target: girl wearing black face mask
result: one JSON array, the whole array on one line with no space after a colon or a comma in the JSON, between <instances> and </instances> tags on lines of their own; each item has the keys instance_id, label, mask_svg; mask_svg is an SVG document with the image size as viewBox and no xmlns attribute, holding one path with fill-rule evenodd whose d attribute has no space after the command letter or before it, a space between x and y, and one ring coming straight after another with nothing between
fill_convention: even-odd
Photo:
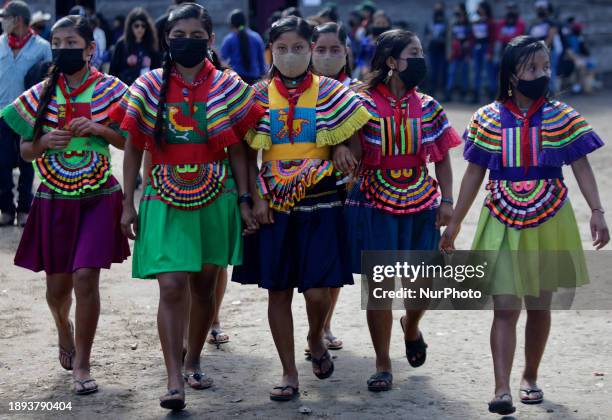
<instances>
[{"instance_id":1,"label":"girl wearing black face mask","mask_svg":"<svg viewBox=\"0 0 612 420\"><path fill-rule=\"evenodd\" d=\"M574 288L588 282L588 274L577 224L563 179L562 165L571 165L581 190L592 211L590 226L595 248L600 249L609 242L609 233L595 180L586 155L604 144L579 113L564 103L547 99L547 86L550 79L550 54L544 43L530 36L521 36L510 42L502 58L497 101L477 111L467 129L464 157L470 162L464 176L455 212L442 238L440 249L452 250L463 219L474 201L487 169L489 169L488 193L471 249L483 251L503 251L493 271L489 273L485 292L493 296L495 310L491 334L491 344L495 377L495 396L488 405L491 412L506 415L514 411L511 394L510 377L516 340L516 325L523 299L527 310L526 337L526 363L519 389L521 403L530 404L542 403L544 394L537 384L538 371L550 328L550 310L552 293L559 287Z\"/></svg>"},{"instance_id":2,"label":"girl wearing black face mask","mask_svg":"<svg viewBox=\"0 0 612 420\"><path fill-rule=\"evenodd\" d=\"M59 360L62 367L73 372L74 392L79 395L95 392L99 388L90 374L90 354L100 311L98 284L101 269L123 261L129 256L129 245L119 226L122 195L120 185L111 173L109 144L123 150L125 140L111 123L108 112L123 96L127 88L122 82L91 67L89 61L95 50L92 29L85 18L69 16L58 21L52 28L53 65L46 80L27 91L3 111L2 118L22 137L21 154L24 159L33 162L41 183L35 197L15 259L17 265L35 271L45 270L47 283L47 300L58 330L59 342ZM76 322L74 327L69 317L73 288L76 296Z\"/></svg>"},{"instance_id":3,"label":"girl wearing black face mask","mask_svg":"<svg viewBox=\"0 0 612 420\"><path fill-rule=\"evenodd\" d=\"M204 389L212 386L212 380L200 369L200 355L210 327L215 307L213 296L220 270L230 264L235 265L242 263L241 233L247 234L258 228L251 211L245 146L242 140L246 133L262 116L263 110L254 102L254 91L236 76L222 70L212 62L209 47L213 34L211 18L206 9L194 3L185 3L170 13L164 34L167 50L163 68L149 72L137 79L113 115L129 133L124 162L125 195L121 226L126 235L135 240L132 276L136 278L157 279L160 290L158 313L158 329L168 376L168 392L160 398L160 405L167 409L182 409L185 405L184 383L195 389ZM150 153L152 162L147 187L137 215L134 205L135 183L145 148ZM182 354L186 325L188 325L186 354ZM185 308L189 308L189 317L185 320Z\"/></svg>"},{"instance_id":4,"label":"girl wearing black face mask","mask_svg":"<svg viewBox=\"0 0 612 420\"><path fill-rule=\"evenodd\" d=\"M375 117L362 130L362 149L361 170L357 181L349 193L345 208L353 273L361 273L361 252L381 250L437 250L441 226L445 226L452 213L452 173L448 151L461 143L459 136L450 125L444 111L437 101L431 97L417 92L416 87L426 76L425 61L420 41L415 34L402 30L392 30L382 35L378 41L372 65L372 74L362 94L366 107ZM393 316L391 309L374 301L368 303L367 319L376 353L376 372L367 382L369 391L386 391L391 389L393 380L389 349ZM426 359L426 344L418 324L424 313L424 307L408 311L400 320L408 361L412 367L422 366ZM435 162L437 181L428 174L426 162Z\"/></svg>"}]
</instances>

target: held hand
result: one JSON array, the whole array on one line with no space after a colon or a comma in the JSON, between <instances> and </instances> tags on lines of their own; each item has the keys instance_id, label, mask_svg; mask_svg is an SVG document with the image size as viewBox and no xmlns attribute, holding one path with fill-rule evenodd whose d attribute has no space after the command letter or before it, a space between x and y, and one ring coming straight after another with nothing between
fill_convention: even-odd
<instances>
[{"instance_id":1,"label":"held hand","mask_svg":"<svg viewBox=\"0 0 612 420\"><path fill-rule=\"evenodd\" d=\"M608 244L610 240L610 235L609 230L602 212L597 210L592 212L592 215L590 221L591 235L592 233L593 246L598 250L602 248Z\"/></svg>"},{"instance_id":2,"label":"held hand","mask_svg":"<svg viewBox=\"0 0 612 420\"><path fill-rule=\"evenodd\" d=\"M63 149L67 147L73 135L71 131L55 129L45 134L40 138L41 142L45 149L49 149L56 150Z\"/></svg>"},{"instance_id":3,"label":"held hand","mask_svg":"<svg viewBox=\"0 0 612 420\"><path fill-rule=\"evenodd\" d=\"M259 224L270 224L274 223L273 214L273 210L269 206L268 201L257 197L254 200L254 206L253 211L256 219Z\"/></svg>"},{"instance_id":4,"label":"held hand","mask_svg":"<svg viewBox=\"0 0 612 420\"><path fill-rule=\"evenodd\" d=\"M253 234L259 229L259 225L251 208L248 203L244 202L239 205L241 215L245 228L243 229L242 236L245 236Z\"/></svg>"},{"instance_id":5,"label":"held hand","mask_svg":"<svg viewBox=\"0 0 612 420\"><path fill-rule=\"evenodd\" d=\"M79 117L70 121L69 127L75 137L82 137L92 135L96 135L98 131L99 126L100 125L84 117Z\"/></svg>"},{"instance_id":6,"label":"held hand","mask_svg":"<svg viewBox=\"0 0 612 420\"><path fill-rule=\"evenodd\" d=\"M450 222L447 227L442 234L439 246L439 249L444 252L449 253L455 250L454 242L460 230L460 225L456 225Z\"/></svg>"},{"instance_id":7,"label":"held hand","mask_svg":"<svg viewBox=\"0 0 612 420\"><path fill-rule=\"evenodd\" d=\"M450 203L442 202L438 208L436 212L436 221L435 223L436 229L440 229L443 226L447 226L452 216L453 212L453 208Z\"/></svg>"},{"instance_id":8,"label":"held hand","mask_svg":"<svg viewBox=\"0 0 612 420\"><path fill-rule=\"evenodd\" d=\"M137 234L138 228L138 224L137 213L133 205L125 205L124 203L121 219L121 229L123 233L128 239L135 240Z\"/></svg>"},{"instance_id":9,"label":"held hand","mask_svg":"<svg viewBox=\"0 0 612 420\"><path fill-rule=\"evenodd\" d=\"M358 163L349 148L345 145L337 145L333 151L333 162L335 167L344 174L349 174L354 172L356 168Z\"/></svg>"}]
</instances>

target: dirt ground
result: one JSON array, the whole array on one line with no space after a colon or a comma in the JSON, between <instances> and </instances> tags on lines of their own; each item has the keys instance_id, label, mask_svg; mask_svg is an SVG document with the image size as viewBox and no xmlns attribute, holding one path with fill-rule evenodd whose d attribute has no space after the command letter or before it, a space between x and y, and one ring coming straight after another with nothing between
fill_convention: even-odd
<instances>
[{"instance_id":1,"label":"dirt ground","mask_svg":"<svg viewBox=\"0 0 612 420\"><path fill-rule=\"evenodd\" d=\"M174 416L159 407L157 398L165 391L165 371L155 322L158 296L157 282L130 279L131 261L103 272L101 283L102 312L93 352L92 373L102 389L98 394L77 398L70 391L70 374L60 368L57 359L57 334L46 304L44 276L14 267L13 258L21 233L17 227L0 229L0 418L142 418L300 418L300 407L310 408L312 418L359 418L458 419L493 418L487 411L486 404L493 394L493 373L488 341L492 313L482 311L432 311L425 316L422 329L429 344L428 362L416 371L407 364L398 322L401 313L396 311L391 353L394 366L394 390L376 395L367 391L365 381L374 371L373 350L366 325L365 312L360 309L360 285L345 288L342 292L334 320L334 332L344 340L345 348L335 353L336 371L331 379L318 381L301 354L305 341L307 325L303 299L296 295L294 307L297 343L296 348L302 395L298 401L282 404L269 401L268 392L280 377L280 367L267 322L266 292L253 286L229 285L222 310L222 322L232 341L219 349L206 345L201 366L216 382L212 389L201 391L187 390L187 410ZM558 311L553 314L553 325L538 384L546 391L546 401L540 406L517 405L516 419L608 419L612 417L612 311ZM565 99L583 113L605 141L612 137L612 104L606 91L594 97L571 97ZM605 208L612 211L612 149L608 146L591 157ZM590 213L569 169L565 172L585 248L591 249L588 224ZM72 411L14 413L9 411L9 403L19 401L72 401ZM448 111L452 124L462 132L475 108L467 105L450 105ZM457 241L460 247L469 247L480 206L474 205ZM512 381L516 401L523 360L523 334L519 333L519 344ZM456 191L465 168L460 149L452 152ZM121 179L121 155L117 154L114 161L116 178ZM525 319L521 317L519 331L523 330Z\"/></svg>"}]
</instances>

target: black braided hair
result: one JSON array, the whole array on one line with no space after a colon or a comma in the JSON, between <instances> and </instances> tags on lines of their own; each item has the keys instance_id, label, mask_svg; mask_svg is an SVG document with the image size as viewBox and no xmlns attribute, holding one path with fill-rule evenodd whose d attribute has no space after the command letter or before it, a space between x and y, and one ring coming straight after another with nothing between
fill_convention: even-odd
<instances>
[{"instance_id":1,"label":"black braided hair","mask_svg":"<svg viewBox=\"0 0 612 420\"><path fill-rule=\"evenodd\" d=\"M168 50L166 49L164 53L164 57L162 67L162 81L160 89L154 132L154 140L159 148L162 144L162 140L164 132L164 113L165 109L167 92L168 88L171 71L174 63Z\"/></svg>"},{"instance_id":2,"label":"black braided hair","mask_svg":"<svg viewBox=\"0 0 612 420\"><path fill-rule=\"evenodd\" d=\"M35 121L33 129L33 136L32 141L35 142L42 136L43 123L47 109L55 92L58 80L61 73L56 65L52 65L49 69L47 77L44 82L44 85L40 95L40 99L36 113ZM73 28L85 41L87 47L94 41L93 34L93 29L90 24L88 19L81 16L71 15L59 20L51 29L51 33L60 28Z\"/></svg>"}]
</instances>

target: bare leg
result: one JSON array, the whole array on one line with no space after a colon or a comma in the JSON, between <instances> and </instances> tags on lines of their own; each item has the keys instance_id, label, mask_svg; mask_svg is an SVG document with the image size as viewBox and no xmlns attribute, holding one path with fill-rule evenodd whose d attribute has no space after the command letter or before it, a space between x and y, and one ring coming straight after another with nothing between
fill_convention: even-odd
<instances>
[{"instance_id":1,"label":"bare leg","mask_svg":"<svg viewBox=\"0 0 612 420\"><path fill-rule=\"evenodd\" d=\"M367 318L368 326L376 355L376 372L392 372L391 360L389 356L393 316L391 310L367 310ZM383 386L384 382L373 382L371 386Z\"/></svg>"},{"instance_id":2,"label":"bare leg","mask_svg":"<svg viewBox=\"0 0 612 420\"><path fill-rule=\"evenodd\" d=\"M283 370L282 380L280 386L290 385L294 387L299 387L298 374L295 362L294 335L293 322L291 307L293 293L293 289L278 291L269 290L268 314L268 318L271 331L277 351L279 355ZM273 390L270 394L277 395L290 395L292 391L288 390L283 391L279 390Z\"/></svg>"},{"instance_id":3,"label":"bare leg","mask_svg":"<svg viewBox=\"0 0 612 420\"><path fill-rule=\"evenodd\" d=\"M187 354L185 358L184 368L186 373L198 373L201 371L200 366L200 357L205 341L207 332L210 328L215 310L215 287L220 267L213 265L204 265L202 271L199 273L192 274L189 278L191 301L191 307L189 321ZM197 378L190 377L189 382L190 386L200 389L206 388L212 385L212 381L206 378L201 380Z\"/></svg>"},{"instance_id":4,"label":"bare leg","mask_svg":"<svg viewBox=\"0 0 612 420\"><path fill-rule=\"evenodd\" d=\"M550 330L551 322L551 313L549 309L542 309L550 306L552 295L550 292L543 292L540 298L536 298L526 297L527 317L525 333L525 367L520 385L521 389L539 389L537 385L538 371L545 349ZM542 393L532 393L521 398L541 399ZM529 309L531 305L540 309Z\"/></svg>"},{"instance_id":5,"label":"bare leg","mask_svg":"<svg viewBox=\"0 0 612 420\"><path fill-rule=\"evenodd\" d=\"M159 335L165 362L167 373L167 386L169 390L178 390L182 392L184 388L182 373L182 343L185 327L185 306L187 306L187 295L188 273L182 272L166 273L158 274L157 277L160 289L160 296L157 319Z\"/></svg>"},{"instance_id":6,"label":"bare leg","mask_svg":"<svg viewBox=\"0 0 612 420\"><path fill-rule=\"evenodd\" d=\"M331 307L331 297L329 288L312 288L305 291L304 294L309 324L308 343L312 354L312 358L317 359L321 358L328 349L323 341L323 328ZM331 359L323 364L322 368L313 367L314 374L321 374L327 372L331 366Z\"/></svg>"},{"instance_id":7,"label":"bare leg","mask_svg":"<svg viewBox=\"0 0 612 420\"><path fill-rule=\"evenodd\" d=\"M217 283L215 291L215 306L214 317L212 323L211 328L220 331L221 329L221 325L219 317L221 305L223 300L227 285L227 268L220 268L217 278ZM226 333L222 333L216 336L217 340L224 342L228 340L229 338ZM214 337L209 336L209 340Z\"/></svg>"},{"instance_id":8,"label":"bare leg","mask_svg":"<svg viewBox=\"0 0 612 420\"><path fill-rule=\"evenodd\" d=\"M331 330L331 323L335 308L337 303L341 288L330 288L330 294L331 302L329 311L325 320L324 327L324 337L328 339L334 337L334 336ZM339 346L343 345L342 340L336 339L332 344Z\"/></svg>"},{"instance_id":9,"label":"bare leg","mask_svg":"<svg viewBox=\"0 0 612 420\"><path fill-rule=\"evenodd\" d=\"M73 273L73 278L76 301L76 315L75 336L76 352L74 360L73 373L73 377L77 380L82 381L91 379L90 372L90 357L100 312L99 279L100 273L99 269L85 269L80 269ZM89 382L77 387L86 389L95 388L97 385L93 382Z\"/></svg>"},{"instance_id":10,"label":"bare leg","mask_svg":"<svg viewBox=\"0 0 612 420\"><path fill-rule=\"evenodd\" d=\"M494 367L495 385L495 396L499 397L505 394L511 395L509 382L512 368L516 345L516 325L520 315L520 300L513 296L494 296L495 307L502 307L505 309L495 309L494 314L494 318L491 330L490 341Z\"/></svg>"},{"instance_id":11,"label":"bare leg","mask_svg":"<svg viewBox=\"0 0 612 420\"><path fill-rule=\"evenodd\" d=\"M75 350L74 334L71 328L69 316L72 299L72 293L73 287L72 274L68 273L48 275L46 279L47 283L46 299L57 328L59 345L62 353L60 357L60 362L63 367L67 369L72 369L73 365L73 356L69 356Z\"/></svg>"}]
</instances>

